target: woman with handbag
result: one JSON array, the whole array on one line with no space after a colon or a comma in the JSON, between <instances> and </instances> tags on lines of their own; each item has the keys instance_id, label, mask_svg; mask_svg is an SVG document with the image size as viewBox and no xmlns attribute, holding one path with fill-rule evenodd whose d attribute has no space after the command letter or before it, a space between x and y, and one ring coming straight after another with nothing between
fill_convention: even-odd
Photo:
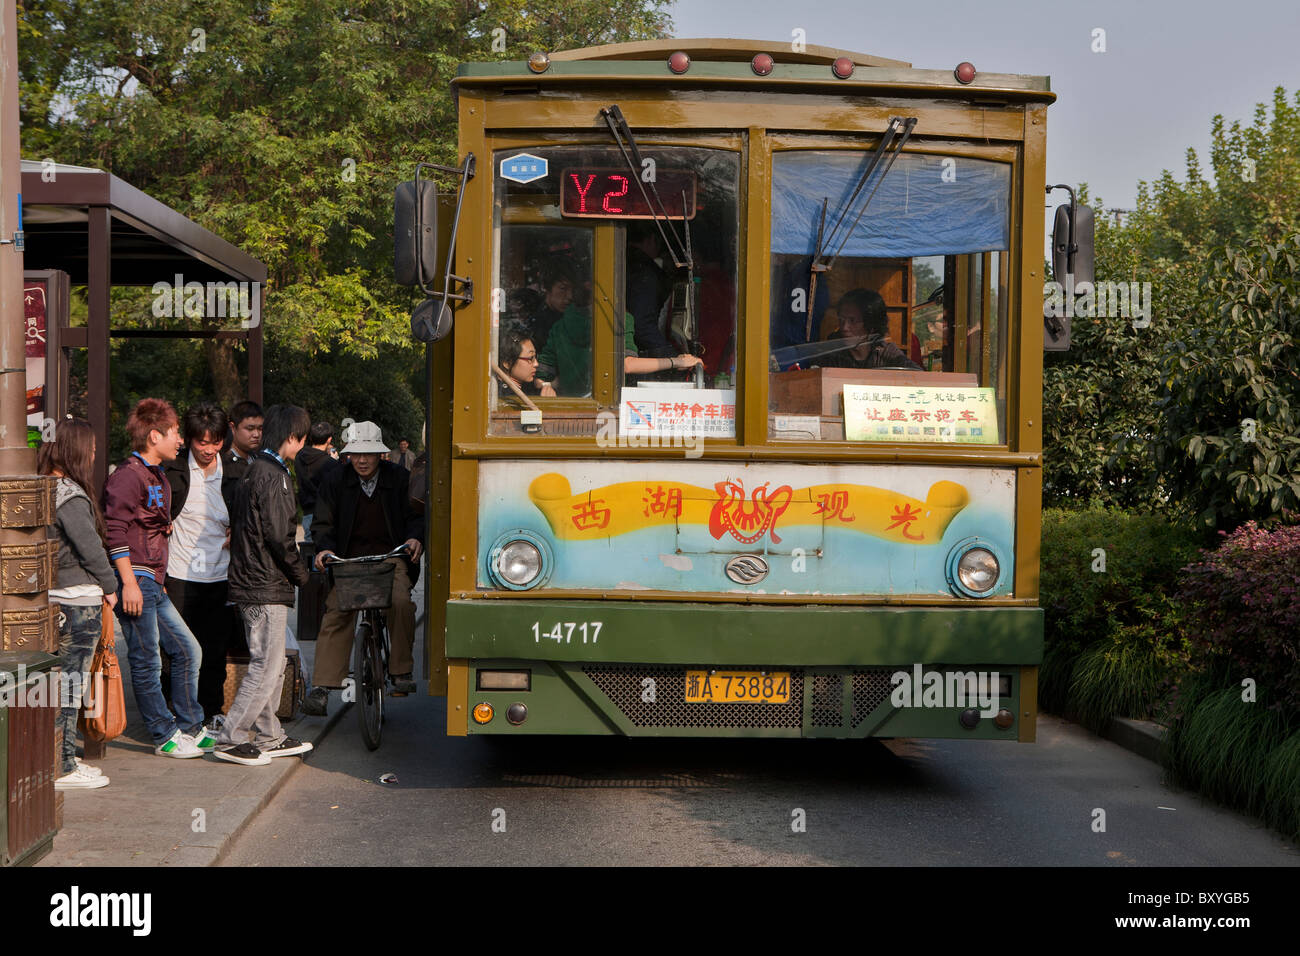
<instances>
[{"instance_id":1,"label":"woman with handbag","mask_svg":"<svg viewBox=\"0 0 1300 956\"><path fill-rule=\"evenodd\" d=\"M104 608L112 609L116 603L116 580L105 549L105 526L102 512L90 490L96 440L89 422L70 418L57 424L55 441L43 443L38 452L38 473L57 477L55 529L59 543L57 586L49 591L50 602L60 604L61 706L57 720L62 732L60 776L55 780L55 790L92 789L108 786L109 780L99 769L83 763L76 757L75 742L77 722L92 660L104 626Z\"/></svg>"}]
</instances>

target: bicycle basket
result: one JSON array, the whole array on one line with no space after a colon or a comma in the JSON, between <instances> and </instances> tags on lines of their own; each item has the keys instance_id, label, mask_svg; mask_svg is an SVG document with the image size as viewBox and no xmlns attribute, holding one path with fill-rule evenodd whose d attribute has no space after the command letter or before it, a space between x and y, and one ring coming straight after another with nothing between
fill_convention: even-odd
<instances>
[{"instance_id":1,"label":"bicycle basket","mask_svg":"<svg viewBox=\"0 0 1300 956\"><path fill-rule=\"evenodd\" d=\"M382 563L342 564L331 566L331 572L338 609L345 611L389 608L391 600L394 565L389 562Z\"/></svg>"}]
</instances>

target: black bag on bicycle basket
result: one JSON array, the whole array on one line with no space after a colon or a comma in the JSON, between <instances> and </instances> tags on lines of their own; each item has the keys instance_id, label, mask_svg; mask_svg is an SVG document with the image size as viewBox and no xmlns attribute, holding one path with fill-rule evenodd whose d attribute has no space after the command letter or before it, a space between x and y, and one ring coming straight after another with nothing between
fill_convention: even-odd
<instances>
[{"instance_id":1,"label":"black bag on bicycle basket","mask_svg":"<svg viewBox=\"0 0 1300 956\"><path fill-rule=\"evenodd\" d=\"M334 565L330 567L338 609L344 611L387 608L391 602L394 565L386 561L381 563L341 564Z\"/></svg>"}]
</instances>

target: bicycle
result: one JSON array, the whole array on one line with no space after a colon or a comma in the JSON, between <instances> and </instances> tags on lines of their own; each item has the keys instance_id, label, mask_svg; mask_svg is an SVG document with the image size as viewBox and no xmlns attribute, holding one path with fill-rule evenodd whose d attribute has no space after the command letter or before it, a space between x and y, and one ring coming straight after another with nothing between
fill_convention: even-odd
<instances>
[{"instance_id":1,"label":"bicycle","mask_svg":"<svg viewBox=\"0 0 1300 956\"><path fill-rule=\"evenodd\" d=\"M344 558L331 554L324 561L329 569L339 611L359 611L355 633L352 670L362 739L369 750L374 751L380 746L384 716L384 701L387 682L390 642L384 611L390 608L394 567L389 560L407 553L405 544L386 554Z\"/></svg>"}]
</instances>

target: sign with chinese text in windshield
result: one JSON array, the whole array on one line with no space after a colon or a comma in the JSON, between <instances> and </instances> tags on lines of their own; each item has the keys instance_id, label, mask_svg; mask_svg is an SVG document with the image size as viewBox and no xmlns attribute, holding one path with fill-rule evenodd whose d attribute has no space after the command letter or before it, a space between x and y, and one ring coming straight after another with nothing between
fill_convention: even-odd
<instances>
[{"instance_id":1,"label":"sign with chinese text in windshield","mask_svg":"<svg viewBox=\"0 0 1300 956\"><path fill-rule=\"evenodd\" d=\"M843 388L846 439L852 441L925 442L947 442L981 444L999 444L997 408L994 389L969 386L948 387L846 384Z\"/></svg>"}]
</instances>

